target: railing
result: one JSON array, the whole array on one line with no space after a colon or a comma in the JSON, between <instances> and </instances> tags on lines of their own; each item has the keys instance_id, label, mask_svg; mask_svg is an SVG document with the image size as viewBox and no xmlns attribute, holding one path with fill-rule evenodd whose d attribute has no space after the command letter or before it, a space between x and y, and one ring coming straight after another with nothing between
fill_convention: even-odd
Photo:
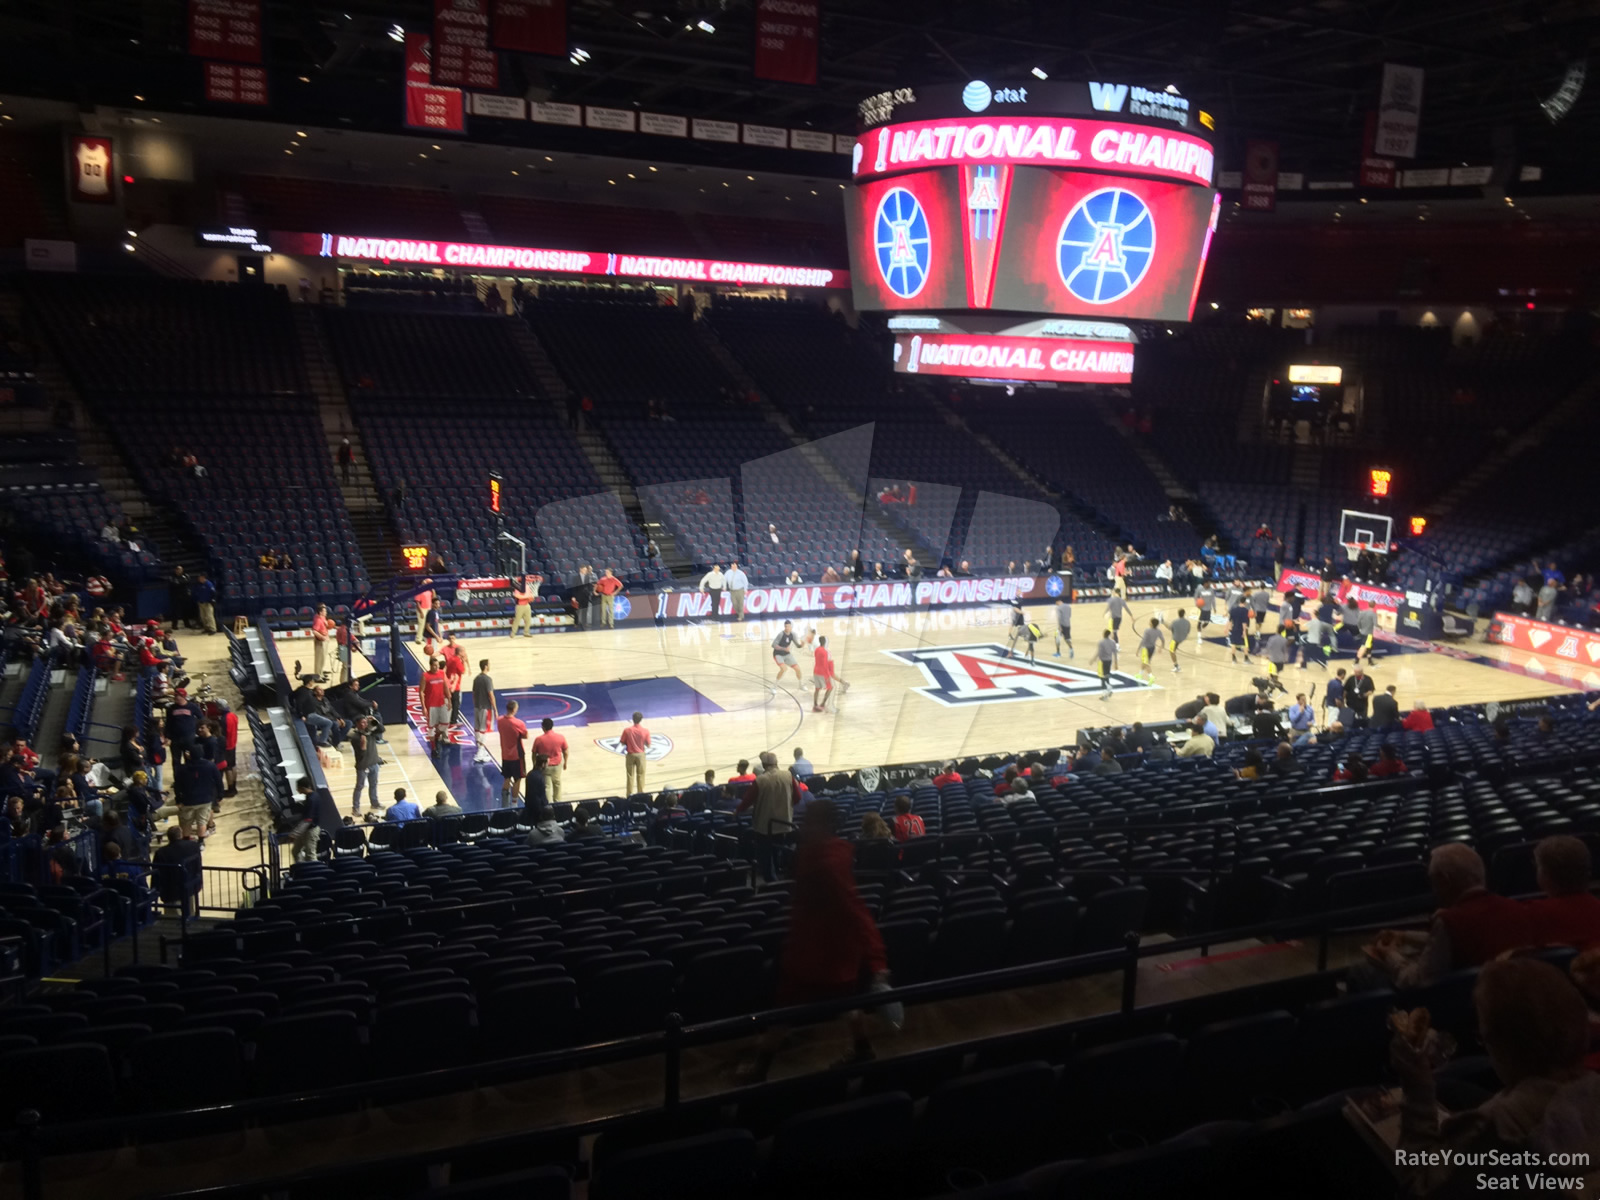
<instances>
[{"instance_id":1,"label":"railing","mask_svg":"<svg viewBox=\"0 0 1600 1200\"><path fill-rule=\"evenodd\" d=\"M752 1036L770 1027L817 1024L862 1007L877 1008L896 1001L910 1006L1115 972L1122 974L1118 1013L1125 1017L1138 1009L1139 964L1146 959L1199 948L1216 941L1316 936L1318 943L1318 971L1326 969L1328 942L1341 933L1357 932L1380 920L1419 920L1426 903L1410 899L1297 917L1144 945L1130 932L1122 948L891 988L886 991L687 1025L677 1013L667 1014L660 1032L528 1055L346 1085L309 1093L253 1099L179 1112L145 1113L39 1128L36 1114L23 1113L17 1127L0 1135L7 1157L22 1155L25 1200L39 1200L39 1157L46 1152L66 1152L125 1136L140 1139L193 1136L199 1131L236 1127L249 1119L289 1121L323 1115L332 1107L365 1103L377 1105L526 1080L554 1073L657 1056L663 1057L662 1102L657 1111L676 1111L682 1104L682 1054L686 1049Z\"/></svg>"}]
</instances>

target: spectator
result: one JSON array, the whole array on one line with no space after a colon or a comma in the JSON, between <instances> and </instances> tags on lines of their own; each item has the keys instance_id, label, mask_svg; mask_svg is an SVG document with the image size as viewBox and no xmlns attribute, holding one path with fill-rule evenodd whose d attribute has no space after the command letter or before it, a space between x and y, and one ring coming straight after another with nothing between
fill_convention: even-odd
<instances>
[{"instance_id":1,"label":"spectator","mask_svg":"<svg viewBox=\"0 0 1600 1200\"><path fill-rule=\"evenodd\" d=\"M165 834L166 844L156 851L152 858L152 872L159 898L168 907L187 908L192 885L200 880L202 851L199 841L185 839L180 827L169 827Z\"/></svg>"},{"instance_id":2,"label":"spectator","mask_svg":"<svg viewBox=\"0 0 1600 1200\"><path fill-rule=\"evenodd\" d=\"M129 824L140 844L147 844L152 833L155 815L160 806L160 796L151 789L147 772L138 769L131 774L129 783L122 794Z\"/></svg>"},{"instance_id":3,"label":"spectator","mask_svg":"<svg viewBox=\"0 0 1600 1200\"><path fill-rule=\"evenodd\" d=\"M896 841L903 842L924 836L926 832L924 820L912 811L912 801L909 795L900 795L895 800L895 817L893 823L893 835Z\"/></svg>"},{"instance_id":4,"label":"spectator","mask_svg":"<svg viewBox=\"0 0 1600 1200\"><path fill-rule=\"evenodd\" d=\"M1215 740L1206 730L1207 723L1201 718L1196 717L1190 737L1176 750L1176 757L1181 758L1202 757L1211 758L1215 749Z\"/></svg>"},{"instance_id":5,"label":"spectator","mask_svg":"<svg viewBox=\"0 0 1600 1200\"><path fill-rule=\"evenodd\" d=\"M218 711L219 739L219 755L215 760L222 775L225 787L223 798L237 797L237 767L239 718L225 699L218 699L214 702Z\"/></svg>"},{"instance_id":6,"label":"spectator","mask_svg":"<svg viewBox=\"0 0 1600 1200\"><path fill-rule=\"evenodd\" d=\"M1404 774L1407 768L1396 747L1391 743L1385 743L1380 746L1378 761L1370 768L1370 776L1376 778L1386 777Z\"/></svg>"},{"instance_id":7,"label":"spectator","mask_svg":"<svg viewBox=\"0 0 1600 1200\"><path fill-rule=\"evenodd\" d=\"M779 959L779 980L775 999L780 1008L859 994L869 986L887 987L888 973L882 938L856 887L853 875L854 848L836 835L837 809L831 799L819 798L807 806L795 862L793 894L788 932ZM787 1033L785 1029L773 1027L764 1034L755 1060L742 1066L737 1074L741 1084L764 1080ZM853 1050L837 1066L847 1066L871 1061L875 1057L867 1034L866 1015L858 1010L849 1014ZM768 773L786 775L773 763Z\"/></svg>"},{"instance_id":8,"label":"spectator","mask_svg":"<svg viewBox=\"0 0 1600 1200\"><path fill-rule=\"evenodd\" d=\"M878 813L869 811L863 814L861 825L860 836L861 840L891 840L892 835L889 827Z\"/></svg>"},{"instance_id":9,"label":"spectator","mask_svg":"<svg viewBox=\"0 0 1600 1200\"><path fill-rule=\"evenodd\" d=\"M352 472L354 464L354 453L349 437L343 437L336 453L336 459L340 472L342 485L349 488L352 483ZM306 284L305 290L309 289L309 281L301 281Z\"/></svg>"},{"instance_id":10,"label":"spectator","mask_svg":"<svg viewBox=\"0 0 1600 1200\"><path fill-rule=\"evenodd\" d=\"M1401 1080L1404 1097L1396 1155L1421 1153L1423 1165L1408 1172L1408 1195L1476 1195L1482 1189L1517 1190L1530 1173L1526 1162L1550 1162L1556 1154L1581 1165L1551 1168L1547 1174L1583 1178L1581 1187L1559 1193L1549 1187L1540 1188L1537 1195L1592 1195L1600 1173L1600 1076L1583 1068L1590 1027L1583 996L1559 970L1548 963L1526 958L1488 963L1481 972L1474 991L1477 1028L1502 1088L1477 1108L1440 1119L1432 1055L1398 1031L1391 1044L1391 1064Z\"/></svg>"},{"instance_id":11,"label":"spectator","mask_svg":"<svg viewBox=\"0 0 1600 1200\"><path fill-rule=\"evenodd\" d=\"M799 780L816 774L815 768L809 759L804 757L802 749L796 745L793 750L793 756L794 760L790 768L791 773Z\"/></svg>"},{"instance_id":12,"label":"spectator","mask_svg":"<svg viewBox=\"0 0 1600 1200\"><path fill-rule=\"evenodd\" d=\"M1427 932L1383 930L1373 943L1363 948L1368 960L1350 971L1351 992L1383 986L1414 988L1426 986L1453 970L1482 965L1505 951L1526 943L1529 928L1526 906L1486 890L1484 863L1476 851L1462 843L1449 843L1433 849L1427 871L1439 907Z\"/></svg>"},{"instance_id":13,"label":"spectator","mask_svg":"<svg viewBox=\"0 0 1600 1200\"><path fill-rule=\"evenodd\" d=\"M733 785L753 783L757 776L750 771L750 764L748 760L742 759L737 762L735 773L727 781L727 785L730 789Z\"/></svg>"},{"instance_id":14,"label":"spectator","mask_svg":"<svg viewBox=\"0 0 1600 1200\"><path fill-rule=\"evenodd\" d=\"M615 576L613 569L607 567L602 576L595 582L594 587L601 624L604 628L611 629L615 627L616 596L623 591L623 582ZM731 581L728 587L732 588Z\"/></svg>"},{"instance_id":15,"label":"spectator","mask_svg":"<svg viewBox=\"0 0 1600 1200\"><path fill-rule=\"evenodd\" d=\"M394 789L393 802L384 815L385 821L400 822L422 818L423 813L419 805L408 798L407 788L402 787Z\"/></svg>"},{"instance_id":16,"label":"spectator","mask_svg":"<svg viewBox=\"0 0 1600 1200\"><path fill-rule=\"evenodd\" d=\"M378 790L382 761L378 741L370 726L370 720L364 716L358 720L350 739L352 753L354 757L355 782L351 808L352 814L360 815L360 798L363 785L367 787L371 807L375 812L380 809Z\"/></svg>"},{"instance_id":17,"label":"spectator","mask_svg":"<svg viewBox=\"0 0 1600 1200\"><path fill-rule=\"evenodd\" d=\"M1337 764L1331 778L1333 782L1364 782L1369 778L1370 770L1363 756L1353 751L1346 760ZM1337 721L1334 727L1338 727Z\"/></svg>"},{"instance_id":18,"label":"spectator","mask_svg":"<svg viewBox=\"0 0 1600 1200\"><path fill-rule=\"evenodd\" d=\"M213 805L219 803L223 789L220 773L213 762L196 754L178 767L175 783L179 805L178 813L180 830L188 837L200 839L210 831Z\"/></svg>"},{"instance_id":19,"label":"spectator","mask_svg":"<svg viewBox=\"0 0 1600 1200\"><path fill-rule=\"evenodd\" d=\"M349 729L349 724L335 713L322 686L319 684L296 689L295 700L315 744L320 747L336 747L345 737Z\"/></svg>"},{"instance_id":20,"label":"spectator","mask_svg":"<svg viewBox=\"0 0 1600 1200\"><path fill-rule=\"evenodd\" d=\"M190 595L196 607L200 628L209 635L217 634L215 615L216 585L210 581L205 573L201 572L196 577L190 589Z\"/></svg>"},{"instance_id":21,"label":"spectator","mask_svg":"<svg viewBox=\"0 0 1600 1200\"><path fill-rule=\"evenodd\" d=\"M788 769L779 767L776 755L769 750L760 753L762 771L749 786L735 812L741 812L746 808L752 808L751 836L757 869L763 879L769 883L776 881L778 848L793 826L794 808L801 801L798 782Z\"/></svg>"},{"instance_id":22,"label":"spectator","mask_svg":"<svg viewBox=\"0 0 1600 1200\"><path fill-rule=\"evenodd\" d=\"M435 801L425 812L425 816L432 819L459 817L464 815L463 810L451 800L449 793L443 789L436 791Z\"/></svg>"},{"instance_id":23,"label":"spectator","mask_svg":"<svg viewBox=\"0 0 1600 1200\"><path fill-rule=\"evenodd\" d=\"M1315 712L1308 702L1305 693L1298 693L1293 704L1288 707L1287 714L1291 735L1296 744L1305 744L1309 741L1315 720Z\"/></svg>"},{"instance_id":24,"label":"spectator","mask_svg":"<svg viewBox=\"0 0 1600 1200\"><path fill-rule=\"evenodd\" d=\"M1588 846L1579 838L1567 834L1543 838L1535 847L1534 856L1538 884L1545 897L1524 903L1531 943L1543 945L1569 945L1580 949L1600 945L1600 898L1590 892L1592 857Z\"/></svg>"},{"instance_id":25,"label":"spectator","mask_svg":"<svg viewBox=\"0 0 1600 1200\"><path fill-rule=\"evenodd\" d=\"M122 854L130 859L136 857L137 843L132 830L124 824L115 812L104 814L102 819L100 843L103 850L112 846L119 847Z\"/></svg>"},{"instance_id":26,"label":"spectator","mask_svg":"<svg viewBox=\"0 0 1600 1200\"><path fill-rule=\"evenodd\" d=\"M1274 776L1283 777L1290 777L1304 774L1304 769L1295 756L1292 745L1288 742L1280 742L1276 749L1275 759L1271 769Z\"/></svg>"},{"instance_id":27,"label":"spectator","mask_svg":"<svg viewBox=\"0 0 1600 1200\"><path fill-rule=\"evenodd\" d=\"M1413 710L1405 717L1401 723L1403 729L1409 732L1426 732L1435 728L1432 716L1423 702L1417 701L1414 705Z\"/></svg>"},{"instance_id":28,"label":"spectator","mask_svg":"<svg viewBox=\"0 0 1600 1200\"><path fill-rule=\"evenodd\" d=\"M1211 728L1206 731L1214 738L1220 739L1226 736L1230 727L1225 706L1221 702L1217 692L1208 692L1205 697L1206 703L1199 715L1202 721Z\"/></svg>"},{"instance_id":29,"label":"spectator","mask_svg":"<svg viewBox=\"0 0 1600 1200\"><path fill-rule=\"evenodd\" d=\"M1377 729L1386 729L1399 721L1399 707L1396 695L1396 686L1391 684L1384 691L1373 696L1371 703L1371 714L1370 727Z\"/></svg>"},{"instance_id":30,"label":"spectator","mask_svg":"<svg viewBox=\"0 0 1600 1200\"><path fill-rule=\"evenodd\" d=\"M1245 781L1253 781L1261 779L1265 772L1264 762L1259 751L1252 748L1246 752L1241 766L1237 769L1236 774L1239 779Z\"/></svg>"},{"instance_id":31,"label":"spectator","mask_svg":"<svg viewBox=\"0 0 1600 1200\"><path fill-rule=\"evenodd\" d=\"M530 845L535 846L562 842L566 839L561 826L556 820L552 808L546 804L538 812L529 834L528 841Z\"/></svg>"},{"instance_id":32,"label":"spectator","mask_svg":"<svg viewBox=\"0 0 1600 1200\"><path fill-rule=\"evenodd\" d=\"M545 778L546 759L544 755L535 753L525 780L524 793L524 810L530 821L547 805L547 792Z\"/></svg>"},{"instance_id":33,"label":"spectator","mask_svg":"<svg viewBox=\"0 0 1600 1200\"><path fill-rule=\"evenodd\" d=\"M1537 601L1536 618L1541 621L1551 621L1559 595L1559 586L1547 578L1546 582L1540 587L1537 595Z\"/></svg>"},{"instance_id":34,"label":"spectator","mask_svg":"<svg viewBox=\"0 0 1600 1200\"><path fill-rule=\"evenodd\" d=\"M571 840L579 840L604 836L604 830L593 820L589 811L585 808L579 806L574 815L574 824L569 836Z\"/></svg>"}]
</instances>

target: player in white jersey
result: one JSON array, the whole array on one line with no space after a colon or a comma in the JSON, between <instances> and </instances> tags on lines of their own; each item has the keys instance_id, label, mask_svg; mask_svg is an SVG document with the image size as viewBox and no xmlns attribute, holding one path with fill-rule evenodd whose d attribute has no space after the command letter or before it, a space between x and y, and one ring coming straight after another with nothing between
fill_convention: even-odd
<instances>
[{"instance_id":1,"label":"player in white jersey","mask_svg":"<svg viewBox=\"0 0 1600 1200\"><path fill-rule=\"evenodd\" d=\"M1071 606L1064 598L1057 601L1054 606L1056 624L1054 657L1061 658L1061 644L1065 643L1069 659L1075 657L1071 635Z\"/></svg>"}]
</instances>

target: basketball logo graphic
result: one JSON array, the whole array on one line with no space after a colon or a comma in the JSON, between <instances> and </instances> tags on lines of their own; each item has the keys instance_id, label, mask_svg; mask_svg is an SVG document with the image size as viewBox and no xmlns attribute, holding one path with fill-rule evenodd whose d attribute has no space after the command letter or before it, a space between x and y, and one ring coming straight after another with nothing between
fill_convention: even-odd
<instances>
[{"instance_id":1,"label":"basketball logo graphic","mask_svg":"<svg viewBox=\"0 0 1600 1200\"><path fill-rule=\"evenodd\" d=\"M911 298L921 290L927 279L931 256L931 241L927 217L917 199L907 189L897 187L888 191L880 202L876 216L874 244L878 269L889 290L901 298Z\"/></svg>"},{"instance_id":2,"label":"basketball logo graphic","mask_svg":"<svg viewBox=\"0 0 1600 1200\"><path fill-rule=\"evenodd\" d=\"M1088 304L1101 305L1119 300L1139 285L1153 260L1156 241L1154 218L1146 203L1132 192L1119 188L1105 188L1085 196L1069 213L1058 236L1058 268L1065 287L1074 297Z\"/></svg>"},{"instance_id":3,"label":"basketball logo graphic","mask_svg":"<svg viewBox=\"0 0 1600 1200\"><path fill-rule=\"evenodd\" d=\"M631 602L625 595L619 594L612 599L615 620L625 620L631 614Z\"/></svg>"}]
</instances>

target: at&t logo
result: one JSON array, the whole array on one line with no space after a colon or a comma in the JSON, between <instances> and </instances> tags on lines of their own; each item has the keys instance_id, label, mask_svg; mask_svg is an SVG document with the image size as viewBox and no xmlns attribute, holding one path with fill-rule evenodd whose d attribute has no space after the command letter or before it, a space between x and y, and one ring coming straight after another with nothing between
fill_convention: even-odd
<instances>
[{"instance_id":1,"label":"at&t logo","mask_svg":"<svg viewBox=\"0 0 1600 1200\"><path fill-rule=\"evenodd\" d=\"M874 249L880 274L890 291L902 298L910 298L919 293L926 281L931 259L931 239L926 214L913 194L904 188L897 187L888 191L880 202L875 220Z\"/></svg>"},{"instance_id":2,"label":"at&t logo","mask_svg":"<svg viewBox=\"0 0 1600 1200\"><path fill-rule=\"evenodd\" d=\"M1120 188L1105 188L1085 196L1071 211L1064 222L1058 240L1058 269L1064 285L1073 296L1087 304L1102 305L1119 300L1141 283L1153 259L1156 242L1154 217L1145 202L1133 192Z\"/></svg>"}]
</instances>

